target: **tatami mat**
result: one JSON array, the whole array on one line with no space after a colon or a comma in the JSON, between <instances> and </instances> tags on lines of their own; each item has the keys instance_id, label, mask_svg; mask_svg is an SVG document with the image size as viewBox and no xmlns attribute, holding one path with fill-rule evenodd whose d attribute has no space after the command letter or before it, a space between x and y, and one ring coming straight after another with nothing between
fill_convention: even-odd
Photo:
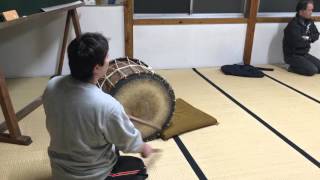
<instances>
[{"instance_id":1,"label":"tatami mat","mask_svg":"<svg viewBox=\"0 0 320 180\"><path fill-rule=\"evenodd\" d=\"M219 70L213 69L200 69L199 71L244 105L296 144L312 156L319 161L320 159L320 139L319 132L320 120L319 122L320 114L320 105L317 103L293 91L266 77L262 78L248 78L223 75Z\"/></svg>"},{"instance_id":2,"label":"tatami mat","mask_svg":"<svg viewBox=\"0 0 320 180\"><path fill-rule=\"evenodd\" d=\"M45 88L46 85L49 78L50 77L40 77L36 78L17 78L7 79L7 81L6 81L10 96L14 109L17 112L36 98L40 96ZM0 107L0 123L4 121L3 112L2 114L2 110Z\"/></svg>"},{"instance_id":3,"label":"tatami mat","mask_svg":"<svg viewBox=\"0 0 320 180\"><path fill-rule=\"evenodd\" d=\"M182 98L196 107L217 118L219 125L206 128L189 133L181 136L182 140L190 152L205 174L210 179L255 179L316 179L320 178L320 176L318 168L273 134L253 118L224 96L191 70L178 70L174 71L159 71L161 75L167 78L175 90L176 96ZM248 94L255 93L250 90ZM220 77L222 82L224 77ZM238 87L240 90L243 86ZM244 88L249 90L249 87Z\"/></svg>"},{"instance_id":4,"label":"tatami mat","mask_svg":"<svg viewBox=\"0 0 320 180\"><path fill-rule=\"evenodd\" d=\"M161 153L157 153L153 154L149 159L145 159L145 163L148 169L149 179L152 180L174 180L178 179L185 180L193 180L198 178L190 166L178 147L172 139L167 141L158 140L150 142L149 143L152 147L161 149L162 151Z\"/></svg>"},{"instance_id":5,"label":"tatami mat","mask_svg":"<svg viewBox=\"0 0 320 180\"><path fill-rule=\"evenodd\" d=\"M218 119L219 125L205 128L179 136L208 179L220 180L249 179L255 180L272 179L288 179L292 180L309 179L320 179L319 169L314 165L236 105L191 70L170 70L158 72L169 81L175 91L176 96L181 98L203 111ZM289 114L286 106L295 108L301 112L310 112L315 118L313 106L314 102L305 103L305 99L270 80L263 79L262 83L256 79L243 79L233 80L229 77L221 75L217 70L208 69L202 71L212 75L229 91L251 108L257 114L262 114L264 119L270 119L271 124L276 126L284 134L299 144L302 139L307 151L316 150L318 146L313 142L319 142L316 135L311 140L309 135L314 135L315 124L311 131L305 131L315 121L310 120L305 124L296 117L299 113L293 113L293 120L287 119L280 121L281 114ZM49 140L45 127L45 117L42 106L29 115L19 123L23 134L31 136L34 142L29 146L22 146L0 143L0 180L50 180L49 162L46 151ZM162 149L163 153L157 154L145 161L148 167L151 180L198 179L178 147L173 140L165 141L158 140L149 143L154 147ZM15 108L19 109L41 93L45 83L28 81L24 80L28 85L21 83L10 84L10 93L13 97ZM238 90L228 90L234 87ZM261 89L255 87L257 83ZM288 106L288 102L294 105ZM261 97L266 100L262 102Z\"/></svg>"},{"instance_id":6,"label":"tatami mat","mask_svg":"<svg viewBox=\"0 0 320 180\"><path fill-rule=\"evenodd\" d=\"M26 117L19 123L23 135L27 135L32 137L33 143L28 146L23 146L4 143L0 143L0 161L2 165L0 167L0 180L19 180L28 179L41 180L50 179L50 170L49 163L46 150L48 145L48 140L49 138L45 128L45 122L43 109L42 107L37 109Z\"/></svg>"},{"instance_id":7,"label":"tatami mat","mask_svg":"<svg viewBox=\"0 0 320 180\"><path fill-rule=\"evenodd\" d=\"M49 160L47 154L47 148L49 141L49 137L45 127L45 114L42 106L25 117L19 124L23 134L31 136L33 143L28 146L21 146L4 143L0 143L0 160L1 164L0 169L0 180L49 180L51 175ZM173 140L170 140L165 142L158 140L150 143L153 147L162 149L163 153L157 154L146 160L146 163L150 177L149 179L161 180L166 179L197 179L196 175ZM34 98L39 96L42 93L48 78L40 79L35 78L29 79L27 78L22 81L20 80L8 81L10 92L16 108L21 108Z\"/></svg>"},{"instance_id":8,"label":"tatami mat","mask_svg":"<svg viewBox=\"0 0 320 180\"><path fill-rule=\"evenodd\" d=\"M318 100L320 100L320 75L318 74L317 74L313 76L304 76L290 72L289 72L285 69L281 67L273 65L274 66L270 65L267 67L274 68L274 71L264 71L265 74L269 75L274 78L298 90Z\"/></svg>"}]
</instances>

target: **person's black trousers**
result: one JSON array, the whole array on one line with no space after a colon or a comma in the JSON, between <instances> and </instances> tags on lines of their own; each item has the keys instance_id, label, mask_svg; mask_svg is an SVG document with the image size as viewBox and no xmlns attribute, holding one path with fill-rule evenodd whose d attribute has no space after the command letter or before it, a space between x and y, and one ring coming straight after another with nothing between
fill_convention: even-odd
<instances>
[{"instance_id":1,"label":"person's black trousers","mask_svg":"<svg viewBox=\"0 0 320 180\"><path fill-rule=\"evenodd\" d=\"M117 162L113 168L112 172L109 175L105 180L143 180L147 178L148 176L146 170L146 168L142 159L136 157L130 156L119 156Z\"/></svg>"},{"instance_id":2,"label":"person's black trousers","mask_svg":"<svg viewBox=\"0 0 320 180\"><path fill-rule=\"evenodd\" d=\"M303 55L297 55L285 56L285 62L290 65L289 70L290 71L299 74L309 76L311 76L315 74L320 73L320 60L313 56L308 53L309 54Z\"/></svg>"}]
</instances>

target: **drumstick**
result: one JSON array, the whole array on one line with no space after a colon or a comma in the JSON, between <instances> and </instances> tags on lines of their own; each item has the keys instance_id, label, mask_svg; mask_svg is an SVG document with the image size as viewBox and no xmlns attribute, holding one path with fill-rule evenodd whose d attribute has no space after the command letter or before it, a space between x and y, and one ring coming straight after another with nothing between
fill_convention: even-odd
<instances>
[{"instance_id":1,"label":"drumstick","mask_svg":"<svg viewBox=\"0 0 320 180\"><path fill-rule=\"evenodd\" d=\"M162 149L157 148L153 148L152 151L154 153L162 153Z\"/></svg>"},{"instance_id":2,"label":"drumstick","mask_svg":"<svg viewBox=\"0 0 320 180\"><path fill-rule=\"evenodd\" d=\"M152 168L154 166L155 162L159 160L162 154L162 150L160 149L155 148L151 151L153 152L146 162L145 164L147 168Z\"/></svg>"},{"instance_id":3,"label":"drumstick","mask_svg":"<svg viewBox=\"0 0 320 180\"><path fill-rule=\"evenodd\" d=\"M161 127L158 126L151 122L149 122L145 120L132 116L133 115L128 115L130 119L137 122L148 126L158 130L161 131Z\"/></svg>"}]
</instances>

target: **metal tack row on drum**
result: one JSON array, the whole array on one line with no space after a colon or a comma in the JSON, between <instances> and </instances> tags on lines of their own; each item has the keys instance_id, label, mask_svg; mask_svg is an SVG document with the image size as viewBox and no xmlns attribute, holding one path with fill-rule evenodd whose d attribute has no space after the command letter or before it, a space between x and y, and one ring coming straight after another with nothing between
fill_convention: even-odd
<instances>
[{"instance_id":1,"label":"metal tack row on drum","mask_svg":"<svg viewBox=\"0 0 320 180\"><path fill-rule=\"evenodd\" d=\"M126 112L131 118L136 128L140 130L142 136L145 141L151 140L159 137L161 130L167 127L174 111L175 105L175 96L173 90L166 80L154 72L150 66L139 60L126 57L127 58L120 58L110 61L108 70L104 78L99 79L97 86L105 92L110 94L118 100L124 107Z\"/></svg>"}]
</instances>

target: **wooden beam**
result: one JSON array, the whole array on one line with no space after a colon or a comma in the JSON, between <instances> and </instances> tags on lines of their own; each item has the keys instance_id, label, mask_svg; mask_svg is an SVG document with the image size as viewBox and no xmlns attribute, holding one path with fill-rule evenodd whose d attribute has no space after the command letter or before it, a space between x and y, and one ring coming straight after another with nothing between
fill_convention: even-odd
<instances>
[{"instance_id":1,"label":"wooden beam","mask_svg":"<svg viewBox=\"0 0 320 180\"><path fill-rule=\"evenodd\" d=\"M136 25L170 25L189 24L242 24L247 23L247 19L245 18L181 18L179 19L137 19L133 20L133 24Z\"/></svg>"},{"instance_id":2,"label":"wooden beam","mask_svg":"<svg viewBox=\"0 0 320 180\"><path fill-rule=\"evenodd\" d=\"M247 18L251 15L250 14L251 0L245 0L245 4L244 15L245 18Z\"/></svg>"},{"instance_id":3,"label":"wooden beam","mask_svg":"<svg viewBox=\"0 0 320 180\"><path fill-rule=\"evenodd\" d=\"M245 43L244 52L243 58L244 64L250 64L251 60L252 51L254 38L255 29L257 14L260 0L249 0L246 2L250 3L250 8L246 9L246 11L248 12L244 13L248 15L246 37Z\"/></svg>"},{"instance_id":4,"label":"wooden beam","mask_svg":"<svg viewBox=\"0 0 320 180\"><path fill-rule=\"evenodd\" d=\"M39 96L39 97L35 99L30 103L26 106L17 112L16 114L18 121L22 120L22 119L36 109L40 106L42 105L42 96Z\"/></svg>"},{"instance_id":5,"label":"wooden beam","mask_svg":"<svg viewBox=\"0 0 320 180\"><path fill-rule=\"evenodd\" d=\"M125 0L124 5L124 25L125 31L124 29L125 41L125 54L128 58L129 57L133 58L133 22L134 4L134 0Z\"/></svg>"},{"instance_id":6,"label":"wooden beam","mask_svg":"<svg viewBox=\"0 0 320 180\"><path fill-rule=\"evenodd\" d=\"M31 138L28 136L21 136L13 138L10 134L2 133L0 133L0 142L4 142L9 143L21 145L30 145L32 142Z\"/></svg>"},{"instance_id":7,"label":"wooden beam","mask_svg":"<svg viewBox=\"0 0 320 180\"><path fill-rule=\"evenodd\" d=\"M320 22L320 16L316 16L312 17L313 20L319 22Z\"/></svg>"},{"instance_id":8,"label":"wooden beam","mask_svg":"<svg viewBox=\"0 0 320 180\"><path fill-rule=\"evenodd\" d=\"M64 33L63 38L62 48L61 49L60 56L58 64L58 67L55 75L60 75L62 74L62 70L64 62L64 59L67 47L67 42L69 34L70 24L70 20L72 20L76 37L79 37L81 34L81 29L79 21L79 18L76 9L73 9L68 11L66 21Z\"/></svg>"},{"instance_id":9,"label":"wooden beam","mask_svg":"<svg viewBox=\"0 0 320 180\"><path fill-rule=\"evenodd\" d=\"M293 17L257 17L257 18L256 22L259 23L287 23L293 19ZM313 20L317 22L319 22L320 20L320 16L315 16L311 18L313 19Z\"/></svg>"},{"instance_id":10,"label":"wooden beam","mask_svg":"<svg viewBox=\"0 0 320 180\"><path fill-rule=\"evenodd\" d=\"M56 73L56 75L60 75L62 74L62 70L64 62L65 53L67 45L68 36L70 27L71 13L71 11L68 11L67 14L66 20L64 33L63 38L62 46L60 54L59 62L58 63L58 67Z\"/></svg>"},{"instance_id":11,"label":"wooden beam","mask_svg":"<svg viewBox=\"0 0 320 180\"><path fill-rule=\"evenodd\" d=\"M24 118L26 116L36 109L41 105L42 105L42 96L40 96L23 108L16 113L17 120L18 122ZM0 124L0 133L2 133L7 130L8 130L7 126L5 122L4 122Z\"/></svg>"},{"instance_id":12,"label":"wooden beam","mask_svg":"<svg viewBox=\"0 0 320 180\"><path fill-rule=\"evenodd\" d=\"M0 101L2 109L7 126L10 133L10 136L14 138L21 136L21 132L17 122L17 117L16 117L14 109L9 94L5 80L5 77L2 71L0 69Z\"/></svg>"},{"instance_id":13,"label":"wooden beam","mask_svg":"<svg viewBox=\"0 0 320 180\"><path fill-rule=\"evenodd\" d=\"M79 17L76 9L71 9L73 10L68 10L70 11L73 24L73 26L75 31L76 37L79 37L81 34L81 30L80 26Z\"/></svg>"},{"instance_id":14,"label":"wooden beam","mask_svg":"<svg viewBox=\"0 0 320 180\"><path fill-rule=\"evenodd\" d=\"M6 83L5 82L5 78L4 74L0 68L0 102L3 114L4 114L5 122L8 129L9 130L9 134L5 133L0 133L0 142L5 142L19 144L23 145L27 145L31 144L32 140L29 136L22 136L21 133L18 123L17 119L9 94Z\"/></svg>"},{"instance_id":15,"label":"wooden beam","mask_svg":"<svg viewBox=\"0 0 320 180\"><path fill-rule=\"evenodd\" d=\"M289 22L292 18L293 17L289 18L291 17L258 17L256 21L258 23L285 23Z\"/></svg>"},{"instance_id":16,"label":"wooden beam","mask_svg":"<svg viewBox=\"0 0 320 180\"><path fill-rule=\"evenodd\" d=\"M0 22L0 30L3 29L7 28L11 26L15 26L23 23L30 20L35 20L41 18L45 16L48 16L54 14L65 12L69 10L71 10L80 7L84 5L84 2L78 4L70 6L55 10L46 12L37 13L30 15L26 17L21 17L15 20L11 21L4 22Z\"/></svg>"}]
</instances>

